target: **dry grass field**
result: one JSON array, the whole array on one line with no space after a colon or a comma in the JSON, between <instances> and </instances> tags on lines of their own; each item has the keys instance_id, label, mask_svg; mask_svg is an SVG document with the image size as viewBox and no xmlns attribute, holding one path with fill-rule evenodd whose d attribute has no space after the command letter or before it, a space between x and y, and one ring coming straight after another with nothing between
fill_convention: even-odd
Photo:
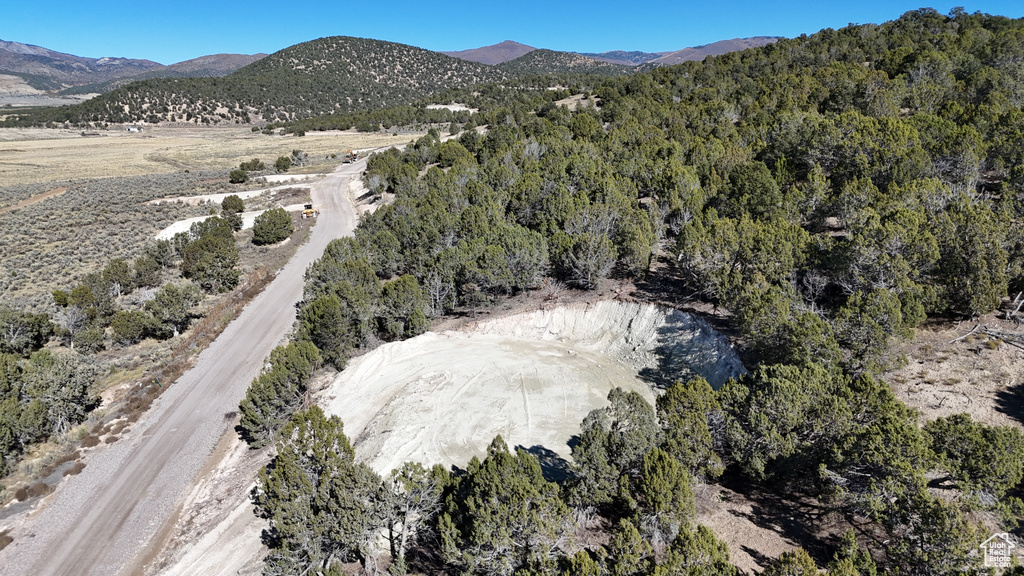
<instances>
[{"instance_id":1,"label":"dry grass field","mask_svg":"<svg viewBox=\"0 0 1024 576\"><path fill-rule=\"evenodd\" d=\"M252 184L229 184L228 172L244 160L258 158L269 164L299 148L307 153L308 165L291 171L327 172L340 162L340 152L404 143L419 135L345 132L311 133L304 137L254 134L249 127L216 127L202 128L146 127L143 133L130 133L119 130L100 131L98 136L82 136L79 131L35 129L0 129L0 241L6 248L0 252L0 302L46 310L52 290L68 288L84 274L101 269L111 258L134 258L159 230L175 221L209 213L210 207L146 203L153 199L215 193L231 193L252 189Z\"/></svg>"},{"instance_id":2,"label":"dry grass field","mask_svg":"<svg viewBox=\"0 0 1024 576\"><path fill-rule=\"evenodd\" d=\"M230 170L244 160L259 158L270 164L279 156L288 155L295 149L305 150L312 161L350 149L361 149L406 143L411 139L409 134L338 132L312 132L303 137L270 135L252 132L248 126L199 128L147 127L143 133L131 133L113 129L97 132L98 136L82 136L81 131L36 129L0 129L0 185L7 186L49 182L79 181L83 179L170 173L187 170Z\"/></svg>"}]
</instances>

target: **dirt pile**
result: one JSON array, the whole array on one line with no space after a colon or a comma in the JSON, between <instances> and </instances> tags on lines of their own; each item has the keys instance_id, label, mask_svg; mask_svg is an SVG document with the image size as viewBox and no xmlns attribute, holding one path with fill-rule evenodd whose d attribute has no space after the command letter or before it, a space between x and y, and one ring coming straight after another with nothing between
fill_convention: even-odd
<instances>
[{"instance_id":1,"label":"dirt pile","mask_svg":"<svg viewBox=\"0 0 1024 576\"><path fill-rule=\"evenodd\" d=\"M605 405L608 391L615 387L637 391L653 402L657 388L700 373L716 386L745 370L725 339L697 317L651 305L608 301L591 304L568 306L482 322L466 330L425 334L407 341L388 344L354 360L319 399L329 412L340 416L361 460L383 474L409 460L464 467L472 456L482 456L493 437L500 433L510 446L521 446L554 465L570 456L569 443L587 412Z\"/></svg>"}]
</instances>

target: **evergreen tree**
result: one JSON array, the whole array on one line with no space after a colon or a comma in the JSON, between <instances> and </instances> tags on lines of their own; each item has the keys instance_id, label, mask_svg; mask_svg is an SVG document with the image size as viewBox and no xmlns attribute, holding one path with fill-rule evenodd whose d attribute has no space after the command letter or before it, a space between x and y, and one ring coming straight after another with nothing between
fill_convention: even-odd
<instances>
[{"instance_id":1,"label":"evergreen tree","mask_svg":"<svg viewBox=\"0 0 1024 576\"><path fill-rule=\"evenodd\" d=\"M509 576L523 568L548 565L556 556L559 543L566 537L570 512L558 496L558 487L544 479L537 458L521 450L512 455L499 435L491 444L483 461L473 458L467 467L467 475L456 478L446 493L444 508L438 521L442 555L446 561L470 573L486 575Z\"/></svg>"},{"instance_id":2,"label":"evergreen tree","mask_svg":"<svg viewBox=\"0 0 1024 576\"><path fill-rule=\"evenodd\" d=\"M365 559L380 513L379 488L382 480L365 465L354 463L354 452L344 432L342 422L335 416L327 417L315 406L295 414L284 427L276 444L277 455L259 475L252 496L257 516L268 520L271 526L264 534L264 543L270 548L264 574L291 574L330 569L334 563Z\"/></svg>"},{"instance_id":3,"label":"evergreen tree","mask_svg":"<svg viewBox=\"0 0 1024 576\"><path fill-rule=\"evenodd\" d=\"M241 416L237 431L253 450L272 443L276 434L304 400L309 378L321 363L320 353L314 345L307 341L294 341L285 346L276 347L268 359L268 367L251 383L239 408Z\"/></svg>"},{"instance_id":4,"label":"evergreen tree","mask_svg":"<svg viewBox=\"0 0 1024 576\"><path fill-rule=\"evenodd\" d=\"M256 245L263 245L274 244L288 238L294 230L291 217L283 208L274 208L264 212L257 216L253 227L253 235L252 242Z\"/></svg>"}]
</instances>

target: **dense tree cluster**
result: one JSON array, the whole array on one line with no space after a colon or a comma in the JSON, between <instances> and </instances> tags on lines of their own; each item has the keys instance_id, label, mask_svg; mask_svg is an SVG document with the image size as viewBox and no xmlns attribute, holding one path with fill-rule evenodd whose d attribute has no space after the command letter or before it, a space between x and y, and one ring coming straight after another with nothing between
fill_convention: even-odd
<instances>
[{"instance_id":1,"label":"dense tree cluster","mask_svg":"<svg viewBox=\"0 0 1024 576\"><path fill-rule=\"evenodd\" d=\"M882 25L853 26L596 84L591 105L569 110L526 91L481 110L473 119L488 129L442 143L436 130L399 151L371 156L365 176L367 188L390 201L361 221L354 238L336 241L308 271L296 336L339 368L353 349L422 332L427 318L532 288L546 275L587 290L610 275L643 276L660 248L671 257L681 290L730 312L751 372L715 390L700 379L670 386L652 407L637 395L613 390L608 405L584 419L568 477L555 486L543 478L537 460L521 450L512 455L499 438L460 475L418 471L415 477L444 489L420 488L436 502L422 515L436 539L421 539L410 560L430 569L482 574L734 574L725 546L693 519L693 486L728 473L769 490L800 494L858 527L842 540L827 568L833 574L960 574L977 568L979 558L968 553L984 538L973 511L993 512L1008 529L1019 520L1024 437L1017 429L988 426L959 415L920 424L918 414L898 401L880 375L902 361L891 350L930 314L964 319L993 311L1011 290L1024 289L1024 143L1022 21L954 11L948 17L924 8ZM315 556L317 567L330 570L333 560L371 560L365 531ZM388 496L346 507L369 515L347 525L395 531ZM579 547L570 537L587 510L607 521L606 544ZM817 574L814 561L801 549L772 561L767 574ZM296 558L283 538L268 543L284 557ZM279 450L291 449L291 432L279 439ZM371 478L368 483L392 488L398 484ZM367 478L353 469L335 476Z\"/></svg>"},{"instance_id":2,"label":"dense tree cluster","mask_svg":"<svg viewBox=\"0 0 1024 576\"><path fill-rule=\"evenodd\" d=\"M225 291L238 284L239 272L236 268L238 253L234 245L233 229L228 219L212 217L205 221L194 224L188 232L178 234L171 240L159 240L146 246L142 254L130 263L118 257L108 262L101 272L88 274L70 290L55 290L52 295L58 311L53 315L54 332L66 345L83 353L95 352L104 347L108 327L112 343L122 346L133 345L146 338L166 339L179 334L197 317L193 307L202 300L202 290L209 292ZM165 282L164 271L177 265L183 277L193 281L179 283ZM225 214L237 216L230 201Z\"/></svg>"},{"instance_id":3,"label":"dense tree cluster","mask_svg":"<svg viewBox=\"0 0 1024 576\"><path fill-rule=\"evenodd\" d=\"M225 292L235 287L240 279L240 272L237 268L239 254L234 242L234 228L227 220L217 217L213 217L193 224L189 232L176 234L173 240L174 248L181 258L180 267L183 276L191 280L208 293Z\"/></svg>"},{"instance_id":4,"label":"dense tree cluster","mask_svg":"<svg viewBox=\"0 0 1024 576\"><path fill-rule=\"evenodd\" d=\"M99 369L92 363L77 354L59 354L40 349L27 357L0 352L0 475L6 475L29 444L63 434L82 421L97 402L88 389Z\"/></svg>"}]
</instances>

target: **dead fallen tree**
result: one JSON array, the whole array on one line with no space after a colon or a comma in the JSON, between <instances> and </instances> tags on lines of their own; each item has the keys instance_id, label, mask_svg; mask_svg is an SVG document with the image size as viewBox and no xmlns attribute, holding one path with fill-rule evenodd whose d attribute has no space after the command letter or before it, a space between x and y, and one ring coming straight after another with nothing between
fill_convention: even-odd
<instances>
[{"instance_id":1,"label":"dead fallen tree","mask_svg":"<svg viewBox=\"0 0 1024 576\"><path fill-rule=\"evenodd\" d=\"M1005 319L1009 320L1019 325L1024 321L1024 292L1019 292L1016 298L1008 305L1004 307L1004 315Z\"/></svg>"},{"instance_id":2,"label":"dead fallen tree","mask_svg":"<svg viewBox=\"0 0 1024 576\"><path fill-rule=\"evenodd\" d=\"M992 328L984 324L977 324L969 332L950 341L952 343L965 339L975 334L987 335L990 338L996 339L1015 347L1024 350L1024 334L1017 332L1011 332Z\"/></svg>"}]
</instances>

